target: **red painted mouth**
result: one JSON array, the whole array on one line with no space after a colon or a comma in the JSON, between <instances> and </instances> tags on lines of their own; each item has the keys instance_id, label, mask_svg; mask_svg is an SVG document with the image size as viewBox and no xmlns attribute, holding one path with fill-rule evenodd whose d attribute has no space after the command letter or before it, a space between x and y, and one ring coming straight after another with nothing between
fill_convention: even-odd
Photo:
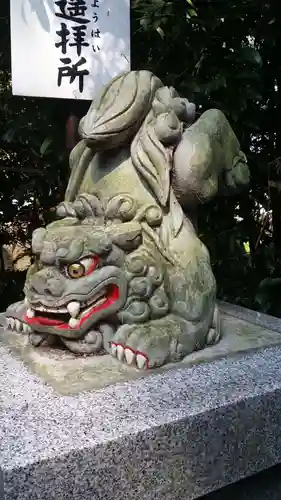
<instances>
[{"instance_id":1,"label":"red painted mouth","mask_svg":"<svg viewBox=\"0 0 281 500\"><path fill-rule=\"evenodd\" d=\"M88 309L87 313L82 313L81 318L77 318L78 324L74 327L70 327L68 323L64 319L60 319L52 318L48 316L40 316L41 313L39 311L35 312L35 316L32 318L28 318L25 313L24 318L25 322L32 326L37 324L48 327L57 327L58 330L78 330L83 324L86 321L93 315L102 310L106 309L114 303L119 299L120 295L119 287L116 284L108 286L106 292L106 299L104 302L92 307L92 309L89 305L86 309Z\"/></svg>"}]
</instances>

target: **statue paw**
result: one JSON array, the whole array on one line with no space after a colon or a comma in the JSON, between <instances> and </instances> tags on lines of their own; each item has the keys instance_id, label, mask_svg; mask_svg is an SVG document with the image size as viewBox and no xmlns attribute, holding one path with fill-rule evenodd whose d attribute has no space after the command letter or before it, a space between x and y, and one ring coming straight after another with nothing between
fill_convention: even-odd
<instances>
[{"instance_id":1,"label":"statue paw","mask_svg":"<svg viewBox=\"0 0 281 500\"><path fill-rule=\"evenodd\" d=\"M57 340L58 339L54 336L46 334L41 334L37 332L33 332L29 334L29 343L34 347L41 347L45 346L51 347L56 344Z\"/></svg>"},{"instance_id":2,"label":"statue paw","mask_svg":"<svg viewBox=\"0 0 281 500\"><path fill-rule=\"evenodd\" d=\"M90 355L99 353L102 349L103 345L103 341L102 332L93 330L88 332L83 339L79 340L71 340L61 337L62 342L68 350L75 354L80 355Z\"/></svg>"},{"instance_id":3,"label":"statue paw","mask_svg":"<svg viewBox=\"0 0 281 500\"><path fill-rule=\"evenodd\" d=\"M141 370L159 367L168 362L179 361L189 352L193 351L195 347L184 349L179 340L182 332L181 325L175 321L168 320L165 322L160 320L140 325L123 325L116 333L111 343L111 354L119 360L129 365L135 366Z\"/></svg>"}]
</instances>

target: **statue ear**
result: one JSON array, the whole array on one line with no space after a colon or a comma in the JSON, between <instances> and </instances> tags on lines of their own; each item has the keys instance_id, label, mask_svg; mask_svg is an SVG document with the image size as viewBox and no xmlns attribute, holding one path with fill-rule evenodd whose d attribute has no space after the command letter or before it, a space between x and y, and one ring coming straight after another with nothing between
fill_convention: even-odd
<instances>
[{"instance_id":1,"label":"statue ear","mask_svg":"<svg viewBox=\"0 0 281 500\"><path fill-rule=\"evenodd\" d=\"M133 222L127 222L129 223L114 224L106 230L107 233L110 237L113 244L115 244L124 250L138 247L141 242L141 227L139 223Z\"/></svg>"}]
</instances>

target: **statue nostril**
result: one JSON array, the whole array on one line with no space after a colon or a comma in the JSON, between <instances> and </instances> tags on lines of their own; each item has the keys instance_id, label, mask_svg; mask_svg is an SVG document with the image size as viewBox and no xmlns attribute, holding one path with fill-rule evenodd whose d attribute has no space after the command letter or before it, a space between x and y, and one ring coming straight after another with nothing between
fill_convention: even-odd
<instances>
[{"instance_id":1,"label":"statue nostril","mask_svg":"<svg viewBox=\"0 0 281 500\"><path fill-rule=\"evenodd\" d=\"M49 298L60 297L63 292L63 283L57 278L46 275L46 272L39 274L41 272L37 272L37 276L34 276L29 285L30 292L36 295L44 295Z\"/></svg>"},{"instance_id":2,"label":"statue nostril","mask_svg":"<svg viewBox=\"0 0 281 500\"><path fill-rule=\"evenodd\" d=\"M46 295L49 295L53 297L60 297L63 292L63 285L60 280L52 278L53 279L48 280L48 282L46 285Z\"/></svg>"}]
</instances>

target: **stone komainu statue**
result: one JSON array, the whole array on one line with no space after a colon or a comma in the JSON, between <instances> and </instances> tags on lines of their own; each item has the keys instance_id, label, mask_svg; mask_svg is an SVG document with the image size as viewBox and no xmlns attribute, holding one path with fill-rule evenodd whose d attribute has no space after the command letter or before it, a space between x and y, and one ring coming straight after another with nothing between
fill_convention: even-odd
<instances>
[{"instance_id":1,"label":"stone komainu statue","mask_svg":"<svg viewBox=\"0 0 281 500\"><path fill-rule=\"evenodd\" d=\"M219 314L216 304L216 283L212 272L208 251L198 237L191 221L185 214L216 195L220 191L226 193L248 184L249 174L245 156L240 149L239 143L225 116L219 110L208 110L195 122L195 106L179 96L174 88L164 86L160 80L148 71L132 71L113 80L92 104L87 114L81 121L79 130L81 139L70 155L71 173L64 200L57 208L58 220L34 232L32 244L35 261L28 271L25 286L25 301L10 306L6 313L8 327L28 335L32 345L63 345L76 354L94 354L104 350L126 363L136 365L140 369L157 367L165 363L178 361L193 351L218 342L220 337Z\"/></svg>"}]
</instances>

